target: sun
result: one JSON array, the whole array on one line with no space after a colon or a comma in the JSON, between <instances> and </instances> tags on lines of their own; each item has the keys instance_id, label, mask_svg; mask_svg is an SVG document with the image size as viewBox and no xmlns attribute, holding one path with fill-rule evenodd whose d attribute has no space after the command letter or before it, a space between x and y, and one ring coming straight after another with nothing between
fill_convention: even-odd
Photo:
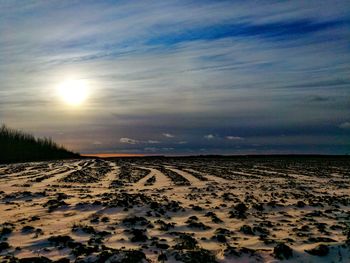
<instances>
[{"instance_id":1,"label":"sun","mask_svg":"<svg viewBox=\"0 0 350 263\"><path fill-rule=\"evenodd\" d=\"M62 83L58 85L58 93L65 102L70 105L74 106L78 106L82 104L86 99L88 95L88 85L87 81L79 79L80 80L66 80L62 82Z\"/></svg>"}]
</instances>

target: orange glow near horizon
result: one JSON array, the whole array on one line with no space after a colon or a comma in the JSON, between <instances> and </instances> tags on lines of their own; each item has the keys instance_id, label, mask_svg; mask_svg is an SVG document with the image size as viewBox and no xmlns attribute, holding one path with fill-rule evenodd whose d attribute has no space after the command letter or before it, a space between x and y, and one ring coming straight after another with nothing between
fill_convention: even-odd
<instances>
[{"instance_id":1,"label":"orange glow near horizon","mask_svg":"<svg viewBox=\"0 0 350 263\"><path fill-rule=\"evenodd\" d=\"M104 158L121 157L142 157L146 155L140 154L134 154L118 153L97 153L95 154L81 154L81 156L88 157L99 157Z\"/></svg>"}]
</instances>

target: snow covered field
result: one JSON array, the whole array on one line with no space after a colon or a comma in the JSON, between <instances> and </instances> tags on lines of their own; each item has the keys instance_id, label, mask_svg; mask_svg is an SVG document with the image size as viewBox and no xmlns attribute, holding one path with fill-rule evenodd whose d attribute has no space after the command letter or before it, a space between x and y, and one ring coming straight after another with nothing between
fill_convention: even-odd
<instances>
[{"instance_id":1,"label":"snow covered field","mask_svg":"<svg viewBox=\"0 0 350 263\"><path fill-rule=\"evenodd\" d=\"M344 158L281 157L251 158L154 158L90 159L0 165L0 262L211 262L274 262L282 260L286 262L350 262L350 161Z\"/></svg>"}]
</instances>

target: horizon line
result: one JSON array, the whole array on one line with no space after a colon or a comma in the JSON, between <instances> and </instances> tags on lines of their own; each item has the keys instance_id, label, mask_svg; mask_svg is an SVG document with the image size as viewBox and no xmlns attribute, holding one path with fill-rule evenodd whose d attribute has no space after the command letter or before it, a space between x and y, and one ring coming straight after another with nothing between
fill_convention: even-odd
<instances>
[{"instance_id":1,"label":"horizon line","mask_svg":"<svg viewBox=\"0 0 350 263\"><path fill-rule=\"evenodd\" d=\"M350 155L349 153L341 154L331 154L309 153L271 153L249 154L194 154L190 155L180 154L169 155L165 154L148 154L126 153L96 153L94 154L88 153L86 154L79 154L83 157L88 157L107 158L130 157L208 157L212 156L223 157L242 157L247 156L245 157L253 156L251 157L276 156L282 156L280 157L287 156L320 156L318 157L327 156L336 156L334 157L340 156L349 157Z\"/></svg>"}]
</instances>

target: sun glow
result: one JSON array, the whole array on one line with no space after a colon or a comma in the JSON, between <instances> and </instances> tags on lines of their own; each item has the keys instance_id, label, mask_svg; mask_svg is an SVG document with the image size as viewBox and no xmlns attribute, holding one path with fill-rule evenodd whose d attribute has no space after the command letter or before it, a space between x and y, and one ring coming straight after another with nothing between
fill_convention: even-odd
<instances>
[{"instance_id":1,"label":"sun glow","mask_svg":"<svg viewBox=\"0 0 350 263\"><path fill-rule=\"evenodd\" d=\"M66 103L75 106L81 105L86 99L88 95L88 85L87 81L83 80L67 80L63 82L58 86L58 92L59 94Z\"/></svg>"}]
</instances>

